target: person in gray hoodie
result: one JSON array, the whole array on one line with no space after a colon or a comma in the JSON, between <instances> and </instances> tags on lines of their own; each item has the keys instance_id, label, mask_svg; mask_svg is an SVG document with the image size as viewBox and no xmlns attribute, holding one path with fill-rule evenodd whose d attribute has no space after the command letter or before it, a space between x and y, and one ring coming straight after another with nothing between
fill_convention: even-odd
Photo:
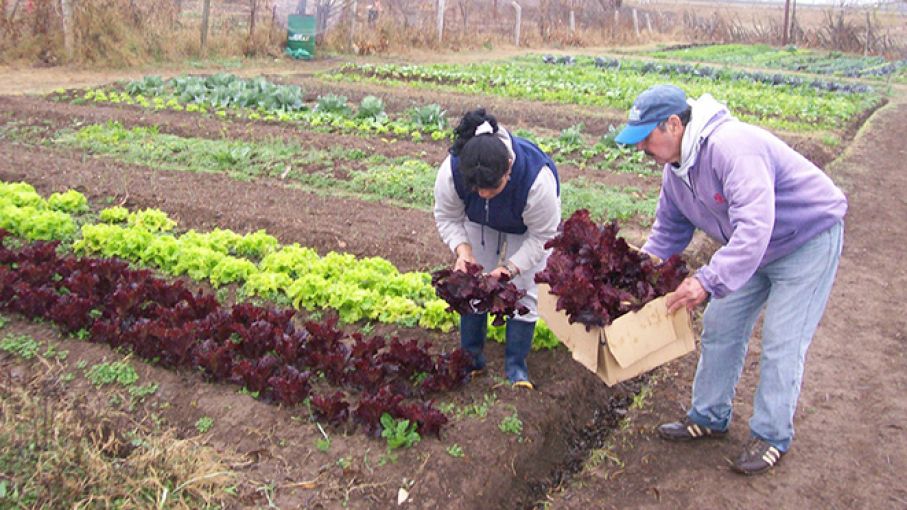
<instances>
[{"instance_id":1,"label":"person in gray hoodie","mask_svg":"<svg viewBox=\"0 0 907 510\"><path fill-rule=\"evenodd\" d=\"M691 408L679 421L660 425L659 434L667 440L684 441L725 436L731 421L732 401L754 325L764 308L760 375L749 426L752 437L732 466L738 473L754 474L770 470L789 449L794 434L793 419L799 395L807 350L826 307L842 250L843 220L848 204L843 193L822 170L768 131L734 119L726 107L707 94L690 101L682 90L672 85L655 85L638 96L629 112L629 121L615 139L618 143L636 146L665 167L654 225L642 251L664 258L684 251L697 227L722 244L706 264L685 280L667 300L670 313L684 307L691 310L705 301L701 353L693 383Z\"/></svg>"},{"instance_id":2,"label":"person in gray hoodie","mask_svg":"<svg viewBox=\"0 0 907 510\"><path fill-rule=\"evenodd\" d=\"M454 270L466 270L466 263L479 264L494 277L508 276L518 289L527 291L520 303L529 309L529 313L507 319L505 331L505 372L512 386L533 389L526 362L538 318L535 274L544 268L549 251L544 248L545 243L556 235L561 216L557 170L551 158L529 141L509 134L482 108L464 115L455 131L456 138L438 172L434 190L434 216L440 236L456 256ZM475 371L485 370L483 350L487 334L487 314L468 314L460 316L461 347L473 355Z\"/></svg>"}]
</instances>

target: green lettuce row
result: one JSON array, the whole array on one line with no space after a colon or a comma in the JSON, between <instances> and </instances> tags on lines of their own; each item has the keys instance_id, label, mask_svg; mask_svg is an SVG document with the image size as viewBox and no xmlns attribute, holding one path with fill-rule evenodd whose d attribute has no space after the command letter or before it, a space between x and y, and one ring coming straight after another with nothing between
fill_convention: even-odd
<instances>
[{"instance_id":1,"label":"green lettuce row","mask_svg":"<svg viewBox=\"0 0 907 510\"><path fill-rule=\"evenodd\" d=\"M436 298L427 273L418 272L400 273L389 261L376 257L358 259L352 255L333 252L321 257L313 250L296 244L280 247L276 239L262 231L242 236L228 230L216 229L208 233L199 233L191 230L178 237L164 232L176 226L164 212L152 209L130 213L121 206L100 211L102 221L127 221L127 227L103 223L83 225L80 239L72 246L76 252L121 258L177 276L185 274L196 280L208 280L214 287L240 282L242 295L292 302L294 306L311 310L334 308L345 323L368 320L449 331L456 323L457 315L447 311L446 302ZM0 226L10 225L9 230L30 239L48 240L73 237L76 229L71 217L61 212L45 211L49 216L35 213L48 206L28 184L18 183L0 188ZM537 330L533 348L553 348L559 342L542 323ZM35 235L16 227L16 221L28 217L37 218L34 222L41 235ZM491 327L489 336L502 343L504 336L503 328ZM68 222L68 229L49 229L61 221ZM245 256L260 259L257 264Z\"/></svg>"},{"instance_id":2,"label":"green lettuce row","mask_svg":"<svg viewBox=\"0 0 907 510\"><path fill-rule=\"evenodd\" d=\"M54 193L46 200L38 194L32 186L26 183L10 183L0 182L0 227L28 240L69 240L77 233L77 227L70 214L72 212L80 212L88 209L87 200L82 194L74 190L70 190L64 193Z\"/></svg>"}]
</instances>

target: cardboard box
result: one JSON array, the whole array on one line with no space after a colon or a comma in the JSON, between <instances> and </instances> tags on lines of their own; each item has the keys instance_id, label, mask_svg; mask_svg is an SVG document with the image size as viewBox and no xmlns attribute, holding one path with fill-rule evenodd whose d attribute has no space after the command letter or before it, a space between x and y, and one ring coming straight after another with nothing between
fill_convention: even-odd
<instances>
[{"instance_id":1,"label":"cardboard box","mask_svg":"<svg viewBox=\"0 0 907 510\"><path fill-rule=\"evenodd\" d=\"M609 386L636 376L683 355L695 349L695 336L692 330L690 316L686 310L678 310L672 315L668 315L664 296L652 301L638 311L623 315L604 328L594 327L587 331L585 325L578 323L570 324L565 313L556 309L557 296L551 294L548 284L538 284L538 311L554 334L571 350L573 358L588 369L594 372Z\"/></svg>"}]
</instances>

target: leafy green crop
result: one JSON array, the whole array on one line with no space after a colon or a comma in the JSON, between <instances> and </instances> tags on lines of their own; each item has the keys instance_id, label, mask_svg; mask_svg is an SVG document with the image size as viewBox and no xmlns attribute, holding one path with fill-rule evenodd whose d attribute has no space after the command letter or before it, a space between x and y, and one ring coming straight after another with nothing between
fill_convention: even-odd
<instances>
[{"instance_id":1,"label":"leafy green crop","mask_svg":"<svg viewBox=\"0 0 907 510\"><path fill-rule=\"evenodd\" d=\"M27 335L6 335L0 342L0 349L20 357L27 360L32 359L36 357L40 348L41 344L33 338Z\"/></svg>"},{"instance_id":2,"label":"leafy green crop","mask_svg":"<svg viewBox=\"0 0 907 510\"><path fill-rule=\"evenodd\" d=\"M408 112L410 119L414 125L423 129L427 129L442 131L448 129L448 122L446 116L446 111L442 109L440 105L434 103L422 106L414 106Z\"/></svg>"},{"instance_id":3,"label":"leafy green crop","mask_svg":"<svg viewBox=\"0 0 907 510\"><path fill-rule=\"evenodd\" d=\"M346 116L352 113L347 97L330 94L326 94L326 95L318 97L316 107L315 106L316 111L342 115Z\"/></svg>"},{"instance_id":4,"label":"leafy green crop","mask_svg":"<svg viewBox=\"0 0 907 510\"><path fill-rule=\"evenodd\" d=\"M333 307L345 323L365 320L447 331L455 326L457 318L433 292L430 274L421 272L401 273L387 260L375 257L358 259L354 255L331 252L322 257L313 250L294 244L281 247L274 238L261 231L243 236L228 230L216 229L208 233L189 231L178 237L161 231L161 225L173 226L162 212L139 211L146 214L127 213L128 218L137 218L133 225L86 224L81 227L81 237L71 247L78 253L116 257L159 269L171 275L187 274L194 279L209 281L215 286L236 282L242 284L240 294L247 297L256 296L287 302L314 311ZM16 198L8 190L28 191L27 187L0 183L0 223L15 223L16 218L26 216L47 219L30 206L18 207L10 203ZM549 348L559 345L550 330L540 320L532 348ZM504 340L504 328L490 328L489 337L500 342ZM67 214L50 211L42 212L73 222ZM112 209L111 215L122 217L122 211ZM256 258L266 252L257 263L248 257Z\"/></svg>"},{"instance_id":5,"label":"leafy green crop","mask_svg":"<svg viewBox=\"0 0 907 510\"><path fill-rule=\"evenodd\" d=\"M118 384L124 386L132 386L139 378L139 377L132 365L125 361L110 363L106 362L97 364L91 367L85 375L88 380L97 387L112 384Z\"/></svg>"},{"instance_id":6,"label":"leafy green crop","mask_svg":"<svg viewBox=\"0 0 907 510\"><path fill-rule=\"evenodd\" d=\"M117 206L108 208L102 209L99 213L99 220L105 223L119 223L126 222L130 213L125 207Z\"/></svg>"},{"instance_id":7,"label":"leafy green crop","mask_svg":"<svg viewBox=\"0 0 907 510\"><path fill-rule=\"evenodd\" d=\"M380 420L382 428L381 436L386 439L389 450L401 448L409 448L420 442L420 436L416 430L417 425L406 419L395 420L389 413L383 413Z\"/></svg>"},{"instance_id":8,"label":"leafy green crop","mask_svg":"<svg viewBox=\"0 0 907 510\"><path fill-rule=\"evenodd\" d=\"M76 213L85 212L89 209L86 197L77 191L73 190L69 190L63 193L54 193L49 196L47 200L47 204L52 210L70 213Z\"/></svg>"},{"instance_id":9,"label":"leafy green crop","mask_svg":"<svg viewBox=\"0 0 907 510\"><path fill-rule=\"evenodd\" d=\"M499 424L499 428L502 432L520 436L522 433L523 423L515 410L511 415L505 416Z\"/></svg>"},{"instance_id":10,"label":"leafy green crop","mask_svg":"<svg viewBox=\"0 0 907 510\"><path fill-rule=\"evenodd\" d=\"M367 95L361 101L357 113L358 118L373 120L378 122L382 122L386 121L388 117L385 111L385 106L383 100L375 96Z\"/></svg>"},{"instance_id":11,"label":"leafy green crop","mask_svg":"<svg viewBox=\"0 0 907 510\"><path fill-rule=\"evenodd\" d=\"M832 90L818 90L809 86L777 87L770 83L735 79L732 74L707 76L663 74L646 70L646 61L622 61L618 67L597 67L591 57L577 57L575 65L545 65L537 55L506 61L462 65L458 64L402 65L389 64L371 65L348 64L323 76L327 79L364 81L402 87L431 89L444 91L486 94L532 100L606 107L626 111L636 96L651 85L668 81L682 81L682 86L690 97L698 97L707 92L726 102L733 113L743 119L772 128L805 131L820 129L835 131L881 101L876 93L840 94Z\"/></svg>"}]
</instances>

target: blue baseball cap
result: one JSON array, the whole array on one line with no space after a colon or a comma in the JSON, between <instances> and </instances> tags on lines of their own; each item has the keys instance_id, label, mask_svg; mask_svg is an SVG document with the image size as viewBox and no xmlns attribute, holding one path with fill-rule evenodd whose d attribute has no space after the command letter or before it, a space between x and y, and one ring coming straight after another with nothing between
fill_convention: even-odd
<instances>
[{"instance_id":1,"label":"blue baseball cap","mask_svg":"<svg viewBox=\"0 0 907 510\"><path fill-rule=\"evenodd\" d=\"M634 145L645 139L659 123L668 119L671 115L680 114L688 108L685 92L674 85L654 85L643 92L636 98L630 110L627 124L621 131L615 139L616 143L627 145Z\"/></svg>"}]
</instances>

